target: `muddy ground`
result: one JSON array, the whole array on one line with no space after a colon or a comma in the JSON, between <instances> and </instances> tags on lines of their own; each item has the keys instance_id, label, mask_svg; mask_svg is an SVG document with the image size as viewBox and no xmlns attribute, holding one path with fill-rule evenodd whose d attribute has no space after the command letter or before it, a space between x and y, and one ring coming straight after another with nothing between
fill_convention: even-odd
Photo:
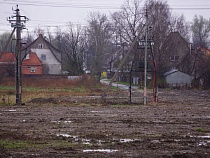
<instances>
[{"instance_id":1,"label":"muddy ground","mask_svg":"<svg viewBox=\"0 0 210 158\"><path fill-rule=\"evenodd\" d=\"M157 104L150 102L145 106L137 102L131 105L118 105L116 99L112 98L107 105L98 104L97 96L89 97L95 100L94 104L87 103L88 97L69 97L42 99L36 99L31 102L21 106L0 106L0 157L24 158L35 157L41 158L76 157L96 157L94 158L103 157L139 157L154 157L175 158L196 157L204 158L210 157L210 95L209 91L187 90L161 90L159 97L159 103Z\"/></svg>"}]
</instances>

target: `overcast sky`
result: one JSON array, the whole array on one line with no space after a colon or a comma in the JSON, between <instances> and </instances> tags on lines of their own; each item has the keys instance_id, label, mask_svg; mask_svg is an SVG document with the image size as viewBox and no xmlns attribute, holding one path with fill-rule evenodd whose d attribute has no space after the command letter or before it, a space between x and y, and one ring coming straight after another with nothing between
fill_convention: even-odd
<instances>
[{"instance_id":1,"label":"overcast sky","mask_svg":"<svg viewBox=\"0 0 210 158\"><path fill-rule=\"evenodd\" d=\"M12 8L16 9L16 4L19 4L19 7L21 14L26 16L31 20L26 23L27 30L32 33L34 29L39 27L44 29L50 26L51 30L57 26L64 27L68 22L72 22L75 24L79 24L86 25L86 21L87 19L88 13L94 11L98 11L102 13L106 13L108 15L113 12L119 10L121 6L126 0L0 0L0 33L7 31L11 31L12 30L9 23L6 19L13 14ZM206 19L210 19L210 0L164 0L167 1L174 14L179 15L183 14L187 21L191 22L195 14L204 16ZM144 4L144 0L142 0L142 7Z\"/></svg>"}]
</instances>

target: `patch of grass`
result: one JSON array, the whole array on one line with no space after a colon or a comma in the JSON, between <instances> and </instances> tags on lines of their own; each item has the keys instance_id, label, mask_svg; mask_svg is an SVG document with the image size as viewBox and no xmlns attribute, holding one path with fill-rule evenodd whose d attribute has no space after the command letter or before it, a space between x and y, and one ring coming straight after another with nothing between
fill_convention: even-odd
<instances>
[{"instance_id":1,"label":"patch of grass","mask_svg":"<svg viewBox=\"0 0 210 158\"><path fill-rule=\"evenodd\" d=\"M0 146L3 146L4 148L13 149L20 149L33 147L30 145L33 145L29 142L27 141L15 140L17 141L7 140L0 140Z\"/></svg>"},{"instance_id":2,"label":"patch of grass","mask_svg":"<svg viewBox=\"0 0 210 158\"><path fill-rule=\"evenodd\" d=\"M209 130L199 127L195 129L195 131L204 133L208 133L209 131Z\"/></svg>"},{"instance_id":3,"label":"patch of grass","mask_svg":"<svg viewBox=\"0 0 210 158\"><path fill-rule=\"evenodd\" d=\"M15 90L15 87L13 86L2 86L0 85L1 92L2 91L11 90Z\"/></svg>"},{"instance_id":4,"label":"patch of grass","mask_svg":"<svg viewBox=\"0 0 210 158\"><path fill-rule=\"evenodd\" d=\"M49 141L48 143L38 142L29 141L19 140L0 140L0 146L2 146L7 149L40 149L48 147L58 147L62 148L75 146L73 145L75 144L70 143L67 141L63 140L59 140Z\"/></svg>"}]
</instances>

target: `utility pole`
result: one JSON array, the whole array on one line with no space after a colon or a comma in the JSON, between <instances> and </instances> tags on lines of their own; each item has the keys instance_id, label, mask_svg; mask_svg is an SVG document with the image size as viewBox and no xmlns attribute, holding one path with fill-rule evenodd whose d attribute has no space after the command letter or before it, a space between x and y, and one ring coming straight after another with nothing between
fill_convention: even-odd
<instances>
[{"instance_id":1,"label":"utility pole","mask_svg":"<svg viewBox=\"0 0 210 158\"><path fill-rule=\"evenodd\" d=\"M144 61L145 59L144 64L144 96L143 101L144 99L144 105L148 104L147 103L147 51L148 47L147 49L148 45L148 12L146 7L146 11L145 15L146 19L145 24L145 56Z\"/></svg>"},{"instance_id":2,"label":"utility pole","mask_svg":"<svg viewBox=\"0 0 210 158\"><path fill-rule=\"evenodd\" d=\"M9 18L8 20L11 24L11 28L12 26L15 30L16 28L16 46L15 50L16 64L16 79L15 77L16 85L16 104L22 104L22 66L21 49L21 32L25 27L26 26L22 23L26 23L27 20L26 16L22 16L20 15L20 11L17 4L17 8L13 11L15 11L15 15L10 17Z\"/></svg>"}]
</instances>

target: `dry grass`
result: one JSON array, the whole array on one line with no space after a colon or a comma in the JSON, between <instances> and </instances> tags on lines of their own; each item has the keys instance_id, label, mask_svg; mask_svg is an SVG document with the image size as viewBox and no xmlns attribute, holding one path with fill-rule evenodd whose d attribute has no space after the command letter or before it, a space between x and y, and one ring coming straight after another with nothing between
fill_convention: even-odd
<instances>
[{"instance_id":1,"label":"dry grass","mask_svg":"<svg viewBox=\"0 0 210 158\"><path fill-rule=\"evenodd\" d=\"M89 95L98 94L102 92L103 87L99 84L93 79L88 76L84 76L80 79L75 80L71 80L69 81L66 76L45 76L27 77L23 76L22 85L23 85L22 92L22 102L27 102L34 98L58 98L64 96L85 96ZM15 79L13 78L4 78L0 83L0 99L1 97L0 103L3 103L3 98L5 99L5 103L8 104L14 104L15 102Z\"/></svg>"}]
</instances>

